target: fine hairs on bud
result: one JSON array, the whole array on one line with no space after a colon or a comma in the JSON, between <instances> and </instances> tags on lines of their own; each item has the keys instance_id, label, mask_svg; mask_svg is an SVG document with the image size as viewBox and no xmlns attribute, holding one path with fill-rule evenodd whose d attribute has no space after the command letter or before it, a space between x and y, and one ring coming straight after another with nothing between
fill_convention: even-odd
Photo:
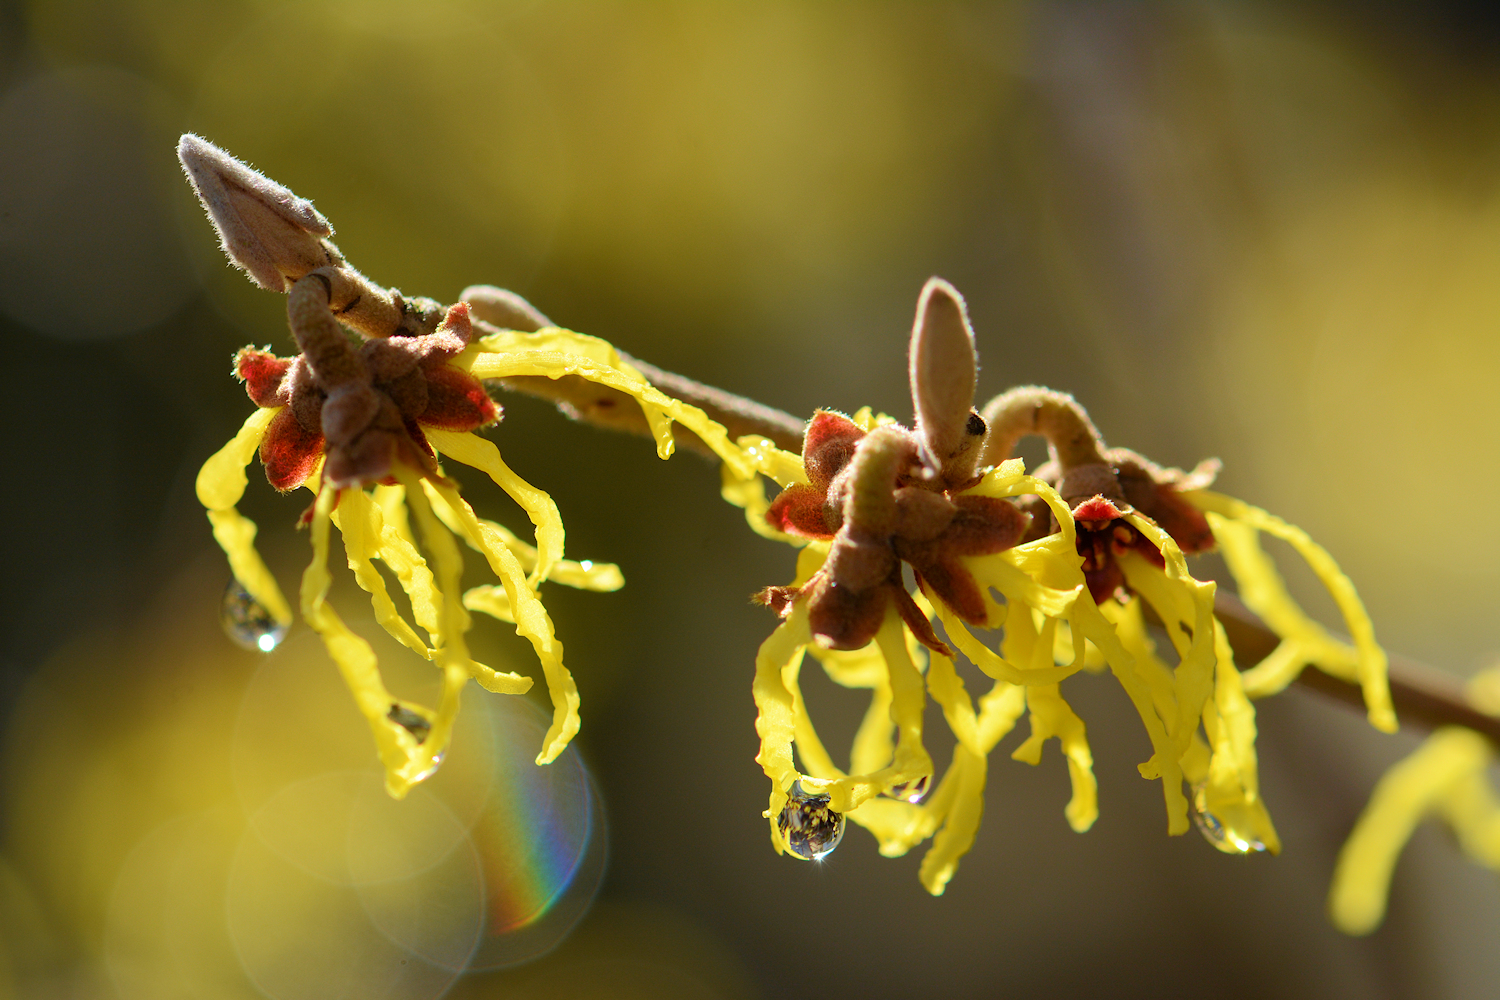
<instances>
[{"instance_id":1,"label":"fine hairs on bud","mask_svg":"<svg viewBox=\"0 0 1500 1000\"><path fill-rule=\"evenodd\" d=\"M918 436L929 451L935 467L940 467L971 443L967 430L977 382L977 366L974 341L963 298L950 283L935 277L928 280L920 295L910 345L910 376Z\"/></svg>"},{"instance_id":2,"label":"fine hairs on bud","mask_svg":"<svg viewBox=\"0 0 1500 1000\"><path fill-rule=\"evenodd\" d=\"M178 156L190 182L214 225L225 254L260 286L279 293L287 290L292 282L309 272L330 262L323 238L333 235L331 224L307 201L199 136L184 133L178 144Z\"/></svg>"}]
</instances>

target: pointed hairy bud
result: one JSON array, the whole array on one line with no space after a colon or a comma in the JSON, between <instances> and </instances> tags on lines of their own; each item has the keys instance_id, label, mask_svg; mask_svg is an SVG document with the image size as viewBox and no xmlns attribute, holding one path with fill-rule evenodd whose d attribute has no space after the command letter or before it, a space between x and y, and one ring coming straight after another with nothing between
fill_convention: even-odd
<instances>
[{"instance_id":1,"label":"pointed hairy bud","mask_svg":"<svg viewBox=\"0 0 1500 1000\"><path fill-rule=\"evenodd\" d=\"M919 299L910 347L910 377L916 417L916 430L935 466L941 467L974 443L967 431L976 386L977 366L974 339L963 298L948 282L935 277L928 280Z\"/></svg>"},{"instance_id":2,"label":"pointed hairy bud","mask_svg":"<svg viewBox=\"0 0 1500 1000\"><path fill-rule=\"evenodd\" d=\"M490 285L475 285L464 289L458 298L469 305L475 318L502 329L523 332L532 332L555 325L552 321L521 296L511 291Z\"/></svg>"},{"instance_id":3,"label":"pointed hairy bud","mask_svg":"<svg viewBox=\"0 0 1500 1000\"><path fill-rule=\"evenodd\" d=\"M178 155L189 180L216 229L226 256L262 287L279 292L310 271L331 263L323 239L335 231L313 205L197 135L184 134L179 141Z\"/></svg>"}]
</instances>

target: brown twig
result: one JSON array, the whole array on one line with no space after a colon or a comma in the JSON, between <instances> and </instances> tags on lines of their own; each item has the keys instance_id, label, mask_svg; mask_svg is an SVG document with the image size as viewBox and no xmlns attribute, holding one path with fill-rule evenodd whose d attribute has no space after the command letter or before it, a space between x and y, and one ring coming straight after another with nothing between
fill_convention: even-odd
<instances>
[{"instance_id":1,"label":"brown twig","mask_svg":"<svg viewBox=\"0 0 1500 1000\"><path fill-rule=\"evenodd\" d=\"M724 426L732 440L745 435L759 435L771 439L779 448L797 453L801 451L805 422L786 413L666 371L622 354L622 359L636 368L654 386L666 394L704 410L709 417ZM643 412L632 396L573 375L557 379L529 376L494 380L501 388L554 402L568 417L600 427L648 437L652 436ZM692 432L679 426L674 428L674 437L681 446L712 458L715 454Z\"/></svg>"},{"instance_id":2,"label":"brown twig","mask_svg":"<svg viewBox=\"0 0 1500 1000\"><path fill-rule=\"evenodd\" d=\"M289 314L301 348L326 382L357 382L358 372L345 372L352 356L333 319L371 339L432 334L448 310L440 303L379 286L350 266L329 238L334 229L312 204L197 136L183 135L178 155L232 262L264 288L290 293ZM1035 387L1019 387L990 403L982 421L992 426L986 460L1002 459L1020 436L1045 433L1063 465L1103 463L1099 434L1070 396ZM761 434L786 451L801 453L805 423L791 415L622 355L658 390L701 409L727 429L730 438ZM1500 719L1478 712L1466 700L1459 679L1401 657L1390 658L1390 683L1394 707L1408 721L1431 727L1457 725L1474 730L1500 746ZM651 437L645 417L632 396L573 376L559 378L521 377L497 380L501 387L552 401L573 418L600 427ZM960 298L946 283L929 281L918 316L919 329L933 287L952 294L942 318L959 336L929 358L927 348L913 350L913 370L925 365L955 372L940 398L972 391L973 368L960 362L973 341ZM481 331L535 331L553 324L521 296L492 286L471 286L461 294ZM1270 653L1280 640L1232 595L1220 593L1216 609L1242 665L1251 665ZM1314 670L1303 671L1298 683L1364 709L1359 689ZM676 434L683 447L711 455L706 445L683 427ZM957 438L961 422L956 417L942 438ZM917 392L917 411L934 407Z\"/></svg>"},{"instance_id":3,"label":"brown twig","mask_svg":"<svg viewBox=\"0 0 1500 1000\"><path fill-rule=\"evenodd\" d=\"M1427 728L1455 725L1474 730L1500 747L1500 718L1486 714L1473 707L1465 698L1463 681L1449 673L1398 655L1389 656L1389 681L1394 707L1400 720ZM1242 666L1254 664L1274 650L1280 640L1235 595L1220 592L1216 599L1216 613ZM1315 669L1305 669L1296 683L1362 711L1365 707L1359 688Z\"/></svg>"},{"instance_id":4,"label":"brown twig","mask_svg":"<svg viewBox=\"0 0 1500 1000\"><path fill-rule=\"evenodd\" d=\"M1395 654L1388 663L1393 704L1401 721L1429 729L1453 724L1476 731L1500 747L1500 719L1477 710L1466 700L1462 681L1451 674ZM785 450L800 452L803 423L791 415L631 359L653 385L668 393L702 408L730 429L730 435L763 434ZM505 379L506 388L552 400L573 417L596 425L647 436L648 428L636 405L625 406L628 397L579 380L575 388L568 379ZM1281 640L1231 593L1219 592L1215 609L1242 668L1254 665L1275 649ZM1359 688L1314 669L1303 670L1296 683L1363 712L1365 708ZM695 438L683 444L705 450ZM614 401L606 392L620 397Z\"/></svg>"},{"instance_id":5,"label":"brown twig","mask_svg":"<svg viewBox=\"0 0 1500 1000\"><path fill-rule=\"evenodd\" d=\"M725 427L732 440L749 434L770 438L779 448L797 453L801 451L805 423L790 414L658 368L620 352L621 360L637 369L656 388L668 395L702 409L709 417ZM573 375L557 379L535 376L491 380L501 388L548 400L573 419L605 428L648 437L653 435L638 404L629 394ZM556 324L523 298L507 290L484 284L467 287L459 298L469 303L482 331L497 332L501 329L534 332ZM673 433L680 445L711 458L715 453L692 432L679 426Z\"/></svg>"}]
</instances>

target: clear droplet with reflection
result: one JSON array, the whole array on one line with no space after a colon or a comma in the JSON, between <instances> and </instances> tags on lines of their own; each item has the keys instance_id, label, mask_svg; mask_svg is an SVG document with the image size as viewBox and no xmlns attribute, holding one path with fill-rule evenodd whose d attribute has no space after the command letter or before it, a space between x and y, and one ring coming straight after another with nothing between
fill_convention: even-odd
<instances>
[{"instance_id":1,"label":"clear droplet with reflection","mask_svg":"<svg viewBox=\"0 0 1500 1000\"><path fill-rule=\"evenodd\" d=\"M409 708L398 703L392 703L387 714L387 718L408 731L416 740L419 745L424 742L430 734L432 728L430 720Z\"/></svg>"},{"instance_id":2,"label":"clear droplet with reflection","mask_svg":"<svg viewBox=\"0 0 1500 1000\"><path fill-rule=\"evenodd\" d=\"M845 828L845 815L831 809L829 796L807 794L797 780L789 792L789 798L778 819L778 829L787 848L794 856L808 860L820 860L832 852L841 841Z\"/></svg>"},{"instance_id":3,"label":"clear droplet with reflection","mask_svg":"<svg viewBox=\"0 0 1500 1000\"><path fill-rule=\"evenodd\" d=\"M397 702L393 702L388 710L386 718L411 734L419 745L423 744L431 734L432 726L431 720L425 715ZM436 773L443 762L445 751L441 751L429 759L428 766L419 773L411 777L411 782L423 782Z\"/></svg>"},{"instance_id":4,"label":"clear droplet with reflection","mask_svg":"<svg viewBox=\"0 0 1500 1000\"><path fill-rule=\"evenodd\" d=\"M253 597L236 578L231 577L224 593L221 608L221 622L226 633L233 642L245 649L269 653L280 645L287 633L288 625L276 621L268 609Z\"/></svg>"},{"instance_id":5,"label":"clear droplet with reflection","mask_svg":"<svg viewBox=\"0 0 1500 1000\"><path fill-rule=\"evenodd\" d=\"M1217 849L1225 853L1241 855L1263 852L1267 850L1266 844L1250 831L1240 829L1238 825L1216 814L1207 807L1207 793L1204 785L1194 789L1192 814L1195 824L1206 840Z\"/></svg>"},{"instance_id":6,"label":"clear droplet with reflection","mask_svg":"<svg viewBox=\"0 0 1500 1000\"><path fill-rule=\"evenodd\" d=\"M411 780L417 783L425 781L437 772L443 763L446 751L439 753L432 758L428 767L414 776Z\"/></svg>"},{"instance_id":7,"label":"clear droplet with reflection","mask_svg":"<svg viewBox=\"0 0 1500 1000\"><path fill-rule=\"evenodd\" d=\"M931 775L924 775L916 779L894 785L882 794L886 797L895 799L913 804L918 804L925 798L929 791L931 779Z\"/></svg>"}]
</instances>

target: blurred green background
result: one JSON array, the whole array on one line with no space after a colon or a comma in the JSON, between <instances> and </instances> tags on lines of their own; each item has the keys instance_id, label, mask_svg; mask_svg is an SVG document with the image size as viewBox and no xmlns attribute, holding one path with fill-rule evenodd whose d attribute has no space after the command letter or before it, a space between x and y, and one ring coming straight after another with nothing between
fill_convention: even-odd
<instances>
[{"instance_id":1,"label":"blurred green background","mask_svg":"<svg viewBox=\"0 0 1500 1000\"><path fill-rule=\"evenodd\" d=\"M1030 381L1074 392L1109 439L1172 465L1222 457L1221 487L1307 528L1351 573L1388 647L1466 675L1500 656L1500 521L1483 506L1500 488L1500 25L1465 5L783 4L41 0L0 9L0 304L8 474L4 491L3 696L7 753L0 803L0 997L250 996L210 901L224 862L204 861L203 945L143 943L123 973L119 928L164 918L134 911L119 876L162 823L236 808L230 746L260 659L229 646L216 625L226 571L191 491L197 467L250 412L228 360L246 342L289 351L283 302L227 267L172 155L178 133L196 131L318 203L350 261L379 282L443 299L481 281L517 289L553 318L659 365L797 413L870 404L906 419L905 338L921 282L939 273L967 294L982 357L981 397ZM767 842L749 688L754 650L774 624L746 595L791 576L792 553L755 537L717 496L717 470L689 454L661 464L647 444L574 425L537 401L510 397L494 438L515 470L554 494L568 527L569 555L619 562L629 584L616 595L545 592L584 698L581 739L610 815L611 864L598 904L573 937L538 963L459 979L452 996L1247 997L1493 997L1500 988L1500 886L1427 827L1402 858L1386 925L1368 940L1340 937L1321 913L1334 856L1378 773L1415 745L1416 733L1383 739L1346 711L1295 690L1260 707L1263 786L1287 848L1280 858L1227 859L1196 837L1166 838L1158 790L1134 773L1149 751L1124 697L1107 677L1069 682L1099 762L1102 819L1083 837L1065 826L1066 774L1054 747L1035 770L994 755L984 828L944 898L929 899L916 882L917 857L884 861L859 829L820 867L775 857ZM294 588L307 544L292 528L303 500L275 497L255 473L245 506L285 587ZM808 695L845 746L863 706L821 687ZM526 649L497 626L476 640L493 662L536 674ZM520 529L525 519L468 475L476 506ZM360 734L352 705L331 700L327 732Z\"/></svg>"}]
</instances>

